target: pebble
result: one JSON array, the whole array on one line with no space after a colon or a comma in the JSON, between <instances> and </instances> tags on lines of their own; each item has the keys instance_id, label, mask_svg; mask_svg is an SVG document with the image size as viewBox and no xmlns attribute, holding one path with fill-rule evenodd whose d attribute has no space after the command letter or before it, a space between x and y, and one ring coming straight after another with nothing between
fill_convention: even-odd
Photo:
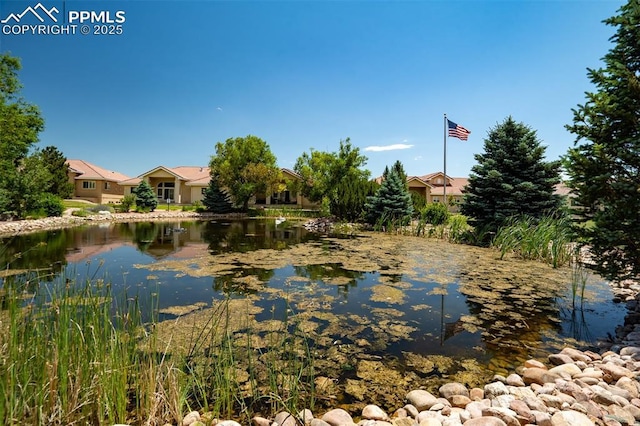
<instances>
[{"instance_id":1,"label":"pebble","mask_svg":"<svg viewBox=\"0 0 640 426\"><path fill-rule=\"evenodd\" d=\"M296 419L306 418L304 424L311 426L513 426L527 425L548 426L595 426L634 425L640 423L640 363L633 361L632 356L640 355L640 347L620 347L617 353L609 350L601 357L571 348L566 348L560 353L571 358L571 362L558 363L558 360L567 361L566 357L548 357L549 366L529 359L525 363L523 384L518 379L519 375L513 373L504 380L510 384L497 381L486 384L483 389L477 388L468 389L464 384L452 382L439 388L440 399L424 389L411 390L406 396L407 405L395 410L391 419L381 407L371 404L364 406L359 417L354 418L342 408L332 409L316 419L310 410L305 410L294 416L285 412L279 413L271 422L260 416L251 420L254 426L296 425ZM237 426L236 422L227 421L217 423L218 426ZM525 385L527 378L536 377L544 379ZM596 383L586 383L584 378L594 378ZM558 367L562 367L558 374L553 373ZM535 375L526 373L533 370Z\"/></svg>"}]
</instances>

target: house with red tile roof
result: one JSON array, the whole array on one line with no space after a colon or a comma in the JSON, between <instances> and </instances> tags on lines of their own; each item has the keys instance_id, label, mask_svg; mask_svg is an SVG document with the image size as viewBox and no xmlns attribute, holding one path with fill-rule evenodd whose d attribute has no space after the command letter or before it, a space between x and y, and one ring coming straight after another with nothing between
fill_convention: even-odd
<instances>
[{"instance_id":1,"label":"house with red tile roof","mask_svg":"<svg viewBox=\"0 0 640 426\"><path fill-rule=\"evenodd\" d=\"M74 186L73 198L86 200L100 204L115 203L119 203L125 194L124 187L118 184L119 181L129 179L129 177L119 172L108 170L83 160L71 159L66 162L69 167L69 180Z\"/></svg>"},{"instance_id":2,"label":"house with red tile roof","mask_svg":"<svg viewBox=\"0 0 640 426\"><path fill-rule=\"evenodd\" d=\"M210 183L210 167L190 166L181 166L172 168L164 166L159 166L134 178L121 181L118 183L125 188L125 194L129 194L139 185L142 180L146 180L154 190L160 203L165 203L168 198L171 203L188 204L203 200L205 191ZM266 194L257 194L249 203L253 206L268 206L275 205L296 208L313 208L318 207L301 195L290 190L291 185L287 185L288 182L302 178L294 171L282 168L282 175L283 191Z\"/></svg>"},{"instance_id":3,"label":"house with red tile roof","mask_svg":"<svg viewBox=\"0 0 640 426\"><path fill-rule=\"evenodd\" d=\"M143 180L147 181L154 190L158 199L162 203L169 199L171 203L184 204L188 204L202 200L210 179L209 175L210 167L192 166L183 166L173 167L160 166L143 173L137 177L120 181L119 184L125 188L125 194L131 194L133 189L139 185Z\"/></svg>"},{"instance_id":4,"label":"house with red tile roof","mask_svg":"<svg viewBox=\"0 0 640 426\"><path fill-rule=\"evenodd\" d=\"M464 187L468 184L468 178L445 176L441 171L420 176L407 176L407 184L409 191L417 194L421 197L425 199L427 203L444 202L445 183L446 181L446 195L450 211L455 212L459 212L459 205L462 201L464 191ZM382 177L376 179L377 183L382 183Z\"/></svg>"}]
</instances>

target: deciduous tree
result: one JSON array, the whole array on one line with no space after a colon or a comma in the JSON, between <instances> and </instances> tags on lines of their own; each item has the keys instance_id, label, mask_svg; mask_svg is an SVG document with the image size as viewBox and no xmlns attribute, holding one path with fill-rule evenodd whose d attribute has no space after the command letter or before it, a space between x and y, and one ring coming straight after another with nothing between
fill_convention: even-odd
<instances>
[{"instance_id":1,"label":"deciduous tree","mask_svg":"<svg viewBox=\"0 0 640 426\"><path fill-rule=\"evenodd\" d=\"M269 146L264 140L252 135L244 137L229 138L223 143L216 143L216 153L211 157L210 166L211 178L219 188L225 188L233 199L236 205L241 205L246 211L250 199L257 194L266 193L278 186L281 172L276 163L276 158L271 151Z\"/></svg>"},{"instance_id":2,"label":"deciduous tree","mask_svg":"<svg viewBox=\"0 0 640 426\"><path fill-rule=\"evenodd\" d=\"M22 216L27 212L23 209L30 203L23 198L34 195L20 192L25 188L15 185L19 183L24 183L25 176L18 176L27 166L24 162L34 144L38 143L38 136L44 127L44 122L40 115L38 107L27 102L20 96L21 84L18 78L18 72L21 67L19 59L6 54L0 54L0 171L0 213L8 213L12 215ZM40 182L33 186L28 187L42 188L44 182ZM29 177L37 177L33 173Z\"/></svg>"},{"instance_id":3,"label":"deciduous tree","mask_svg":"<svg viewBox=\"0 0 640 426\"><path fill-rule=\"evenodd\" d=\"M554 194L555 187L559 182L560 161L545 161L545 147L541 145L534 130L522 123L516 122L509 116L505 121L490 130L484 142L484 153L475 155L477 164L473 166L461 208L462 213L471 218L472 225L484 231L494 232L509 218L515 216L528 216L536 218L552 213L559 208L561 201L560 197Z\"/></svg>"},{"instance_id":4,"label":"deciduous tree","mask_svg":"<svg viewBox=\"0 0 640 426\"><path fill-rule=\"evenodd\" d=\"M611 39L613 46L603 58L604 67L597 69L588 69L589 78L596 91L586 93L586 102L573 110L573 124L566 127L578 137L565 159L565 166L569 177L568 186L573 189L577 206L573 213L584 224L576 228L591 249L597 270L607 278L620 280L640 277L640 36L640 0L630 0L619 9L618 15L603 21L617 30Z\"/></svg>"},{"instance_id":5,"label":"deciduous tree","mask_svg":"<svg viewBox=\"0 0 640 426\"><path fill-rule=\"evenodd\" d=\"M367 158L360 153L358 148L352 146L349 137L345 140L340 142L339 152L324 152L311 149L310 153L304 153L298 158L294 169L302 178L301 190L303 195L313 202L323 202L330 206L330 213L342 218L349 219L361 215L366 197L370 192L370 185L366 184L369 179L369 172L361 168L366 164ZM345 217L346 210L350 213Z\"/></svg>"}]
</instances>

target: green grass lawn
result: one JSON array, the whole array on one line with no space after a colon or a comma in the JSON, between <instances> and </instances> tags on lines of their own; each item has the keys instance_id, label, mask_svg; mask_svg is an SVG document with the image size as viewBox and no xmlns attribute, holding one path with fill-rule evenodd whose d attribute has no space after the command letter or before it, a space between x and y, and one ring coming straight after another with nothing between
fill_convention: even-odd
<instances>
[{"instance_id":1,"label":"green grass lawn","mask_svg":"<svg viewBox=\"0 0 640 426\"><path fill-rule=\"evenodd\" d=\"M63 204L65 208L87 208L93 206L97 205L96 204L88 201L78 200L63 200Z\"/></svg>"}]
</instances>

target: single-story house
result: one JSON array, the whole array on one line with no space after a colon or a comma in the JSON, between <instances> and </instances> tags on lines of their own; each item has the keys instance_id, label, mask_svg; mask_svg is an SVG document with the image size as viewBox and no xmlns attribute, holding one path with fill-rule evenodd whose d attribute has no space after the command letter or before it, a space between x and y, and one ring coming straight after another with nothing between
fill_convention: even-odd
<instances>
[{"instance_id":1,"label":"single-story house","mask_svg":"<svg viewBox=\"0 0 640 426\"><path fill-rule=\"evenodd\" d=\"M100 204L115 203L119 203L125 194L124 187L117 183L130 178L121 173L105 169L83 160L71 159L66 162L69 168L69 181L74 185L73 198L86 200Z\"/></svg>"},{"instance_id":2,"label":"single-story house","mask_svg":"<svg viewBox=\"0 0 640 426\"><path fill-rule=\"evenodd\" d=\"M119 182L125 189L125 194L130 194L134 188L138 186L143 179L147 181L156 193L160 203L165 203L168 198L171 203L188 204L203 200L205 191L210 181L210 167L190 166L182 166L171 168L164 166L159 166L136 177ZM294 208L314 208L318 206L301 195L291 190L291 185L287 185L290 181L302 179L297 173L291 170L283 168L282 172L283 178L282 182L285 189L281 191L268 194L258 194L250 200L250 206L269 206L273 205L286 206Z\"/></svg>"},{"instance_id":3,"label":"single-story house","mask_svg":"<svg viewBox=\"0 0 640 426\"><path fill-rule=\"evenodd\" d=\"M463 199L464 189L468 183L468 178L445 176L441 171L429 174L418 177L423 181L427 183L431 186L429 196L426 202L444 202L445 184L446 181L446 196L449 208L451 211L455 212L459 211L459 206Z\"/></svg>"},{"instance_id":4,"label":"single-story house","mask_svg":"<svg viewBox=\"0 0 640 426\"><path fill-rule=\"evenodd\" d=\"M463 196L464 188L468 183L468 178L454 177L446 176L441 172L437 172L421 176L407 176L407 182L408 190L419 195L426 200L427 203L444 202L444 189L446 181L446 195L449 205L449 210L453 212L457 212ZM377 183L382 183L382 177L376 179Z\"/></svg>"},{"instance_id":5,"label":"single-story house","mask_svg":"<svg viewBox=\"0 0 640 426\"><path fill-rule=\"evenodd\" d=\"M302 177L295 171L285 168L281 168L283 191L274 192L269 195L263 194L258 194L250 200L250 205L255 206L271 206L275 205L279 207L290 207L300 209L318 209L318 204L312 202L301 194L293 190L293 182L302 180Z\"/></svg>"},{"instance_id":6,"label":"single-story house","mask_svg":"<svg viewBox=\"0 0 640 426\"><path fill-rule=\"evenodd\" d=\"M137 177L120 181L119 184L125 188L125 194L130 194L143 180L147 181L154 190L160 203L166 203L169 199L171 203L184 204L189 204L203 199L204 193L209 183L209 168L197 166L181 166L172 168L164 166L159 166L142 174Z\"/></svg>"}]
</instances>

